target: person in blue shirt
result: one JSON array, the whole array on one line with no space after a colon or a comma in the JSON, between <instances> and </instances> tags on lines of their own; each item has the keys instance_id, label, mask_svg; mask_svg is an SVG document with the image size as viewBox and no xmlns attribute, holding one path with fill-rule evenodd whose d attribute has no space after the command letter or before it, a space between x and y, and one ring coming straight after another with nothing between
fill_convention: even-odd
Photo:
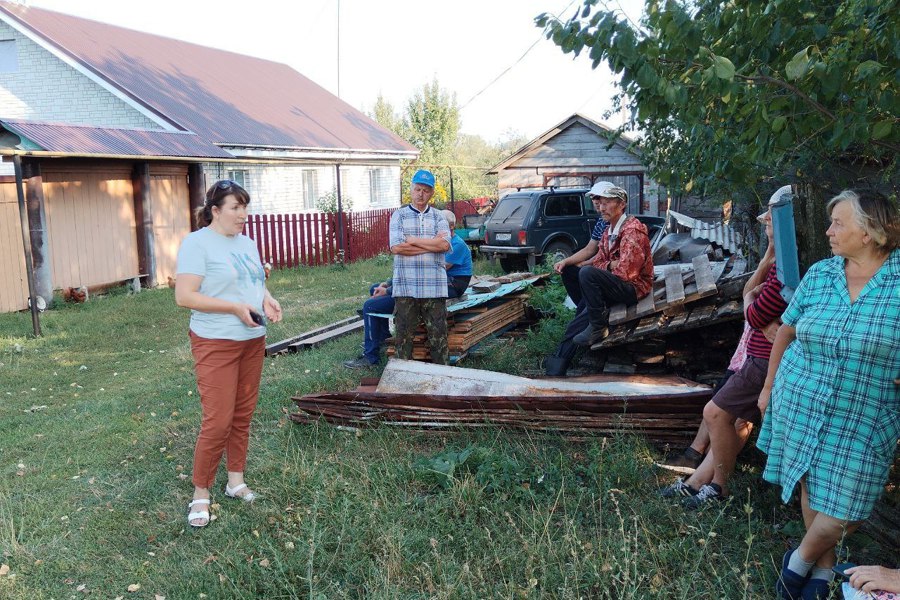
<instances>
[{"instance_id":1,"label":"person in blue shirt","mask_svg":"<svg viewBox=\"0 0 900 600\"><path fill-rule=\"evenodd\" d=\"M366 300L361 311L364 323L364 334L363 353L356 358L343 362L346 368L363 368L379 363L381 344L390 336L387 319L371 316L375 314L389 314L393 313L395 303L392 294L392 280L371 285L369 292L371 297ZM444 257L444 262L447 273L448 298L458 298L464 295L473 274L473 269L471 251L466 243L454 232L450 240L451 248ZM444 210L439 212L446 219L451 230L455 227L456 217L452 211Z\"/></svg>"},{"instance_id":2,"label":"person in blue shirt","mask_svg":"<svg viewBox=\"0 0 900 600\"><path fill-rule=\"evenodd\" d=\"M243 187L233 181L223 180L209 188L204 205L197 210L198 229L183 240L178 253L175 301L179 306L191 309L189 334L201 404L202 420L194 454L193 474L194 494L189 507L188 523L193 527L205 527L210 521L210 493L223 453L226 458L227 482L224 489L226 496L250 502L257 496L244 481L251 421L257 402L265 351L266 321L276 323L282 319L282 308L265 287L265 273L256 244L242 233L246 221L250 196Z\"/></svg>"}]
</instances>

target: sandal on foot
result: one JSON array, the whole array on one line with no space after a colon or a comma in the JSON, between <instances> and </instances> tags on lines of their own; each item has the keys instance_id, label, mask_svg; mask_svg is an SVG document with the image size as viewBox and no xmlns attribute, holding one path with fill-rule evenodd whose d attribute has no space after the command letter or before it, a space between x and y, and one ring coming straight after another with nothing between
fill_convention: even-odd
<instances>
[{"instance_id":1,"label":"sandal on foot","mask_svg":"<svg viewBox=\"0 0 900 600\"><path fill-rule=\"evenodd\" d=\"M192 527L199 528L204 527L210 523L210 514L208 509L193 511L194 506L198 505L202 506L204 505L208 507L210 504L210 498L203 498L201 499L194 499L189 505L189 513L187 518L189 523ZM193 520L204 519L204 521L200 523L193 523Z\"/></svg>"},{"instance_id":2,"label":"sandal on foot","mask_svg":"<svg viewBox=\"0 0 900 600\"><path fill-rule=\"evenodd\" d=\"M228 497L242 500L246 502L253 502L256 498L255 492L249 491L241 496L237 493L244 489L248 489L247 483L243 483L231 489L226 483L224 494Z\"/></svg>"}]
</instances>

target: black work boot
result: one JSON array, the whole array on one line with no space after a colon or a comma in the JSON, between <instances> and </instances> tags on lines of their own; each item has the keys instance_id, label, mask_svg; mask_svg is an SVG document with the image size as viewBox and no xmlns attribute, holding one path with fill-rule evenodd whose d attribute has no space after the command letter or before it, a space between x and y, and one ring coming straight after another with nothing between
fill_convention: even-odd
<instances>
[{"instance_id":1,"label":"black work boot","mask_svg":"<svg viewBox=\"0 0 900 600\"><path fill-rule=\"evenodd\" d=\"M544 359L543 364L546 376L565 376L571 359L555 356L551 356Z\"/></svg>"}]
</instances>

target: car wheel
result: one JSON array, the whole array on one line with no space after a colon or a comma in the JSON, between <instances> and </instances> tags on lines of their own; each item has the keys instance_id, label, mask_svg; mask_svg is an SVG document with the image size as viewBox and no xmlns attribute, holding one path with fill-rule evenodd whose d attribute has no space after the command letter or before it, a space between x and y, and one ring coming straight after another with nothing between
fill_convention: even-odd
<instances>
[{"instance_id":1,"label":"car wheel","mask_svg":"<svg viewBox=\"0 0 900 600\"><path fill-rule=\"evenodd\" d=\"M560 260L567 258L573 254L573 248L568 244L564 242L552 242L545 250L543 258L545 265L551 266Z\"/></svg>"},{"instance_id":2,"label":"car wheel","mask_svg":"<svg viewBox=\"0 0 900 600\"><path fill-rule=\"evenodd\" d=\"M527 271L527 261L525 257L519 256L509 256L507 257L500 257L499 262L501 267L505 273L517 272L522 271Z\"/></svg>"}]
</instances>

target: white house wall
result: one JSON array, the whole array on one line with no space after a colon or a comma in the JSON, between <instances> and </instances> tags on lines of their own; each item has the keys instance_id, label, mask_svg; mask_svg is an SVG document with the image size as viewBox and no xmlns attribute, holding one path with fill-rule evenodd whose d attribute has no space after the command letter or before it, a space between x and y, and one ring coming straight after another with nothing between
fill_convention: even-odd
<instances>
[{"instance_id":1,"label":"white house wall","mask_svg":"<svg viewBox=\"0 0 900 600\"><path fill-rule=\"evenodd\" d=\"M78 125L131 128L162 129L158 125L96 83L14 29L4 22L0 22L0 40L15 40L17 59L17 71L0 73L0 116L10 119L17 119L56 122Z\"/></svg>"},{"instance_id":2,"label":"white house wall","mask_svg":"<svg viewBox=\"0 0 900 600\"><path fill-rule=\"evenodd\" d=\"M251 196L250 214L287 214L316 211L316 200L335 189L335 165L314 165L282 164L266 165L255 163L205 163L204 170L207 187L218 180L234 176L234 171L240 172L246 188ZM342 165L340 170L342 179L342 197L351 199L353 211L395 207L400 205L400 166L376 166ZM374 180L376 185L373 189L369 183ZM373 177L369 172L374 170L378 173Z\"/></svg>"}]
</instances>

